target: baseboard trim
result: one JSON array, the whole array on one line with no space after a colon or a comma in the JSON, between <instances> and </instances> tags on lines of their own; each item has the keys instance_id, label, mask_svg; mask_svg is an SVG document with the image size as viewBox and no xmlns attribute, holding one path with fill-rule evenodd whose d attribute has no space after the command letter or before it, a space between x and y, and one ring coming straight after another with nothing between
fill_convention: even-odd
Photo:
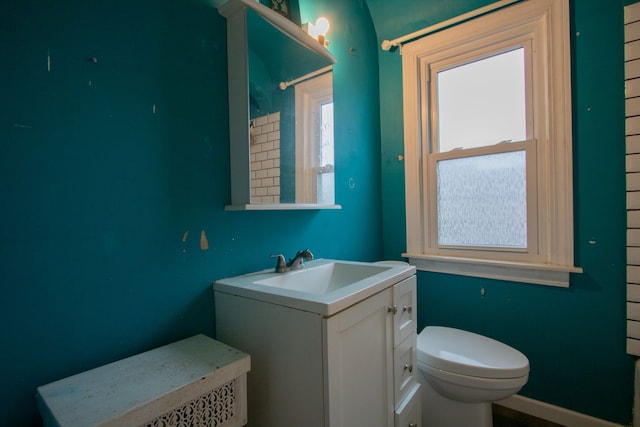
<instances>
[{"instance_id":1,"label":"baseboard trim","mask_svg":"<svg viewBox=\"0 0 640 427\"><path fill-rule=\"evenodd\" d=\"M518 395L514 395L506 399L494 403L499 405L559 424L569 427L621 427L622 425L603 420L587 415L533 399Z\"/></svg>"}]
</instances>

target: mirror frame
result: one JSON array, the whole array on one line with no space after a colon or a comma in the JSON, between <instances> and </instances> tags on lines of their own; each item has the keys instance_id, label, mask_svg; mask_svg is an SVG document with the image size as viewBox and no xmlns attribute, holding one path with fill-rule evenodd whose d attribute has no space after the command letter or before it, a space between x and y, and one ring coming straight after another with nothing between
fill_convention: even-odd
<instances>
[{"instance_id":1,"label":"mirror frame","mask_svg":"<svg viewBox=\"0 0 640 427\"><path fill-rule=\"evenodd\" d=\"M227 19L227 43L230 146L231 204L226 206L224 210L288 210L311 209L341 209L339 205L284 203L270 204L250 203L250 133L249 124L250 120L249 101L249 58L247 12L251 9L286 35L318 54L332 64L336 63L335 57L324 47L293 22L255 0L229 0L218 8L218 12Z\"/></svg>"}]
</instances>

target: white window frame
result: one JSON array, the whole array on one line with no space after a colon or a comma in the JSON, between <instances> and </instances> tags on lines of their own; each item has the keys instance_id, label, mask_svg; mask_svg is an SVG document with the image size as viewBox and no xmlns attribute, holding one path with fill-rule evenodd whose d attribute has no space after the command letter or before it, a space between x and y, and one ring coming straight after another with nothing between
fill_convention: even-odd
<instances>
[{"instance_id":1,"label":"white window frame","mask_svg":"<svg viewBox=\"0 0 640 427\"><path fill-rule=\"evenodd\" d=\"M295 90L296 143L295 147L296 169L296 203L318 203L318 174L325 172L323 165L319 164L321 145L321 111L322 105L333 101L333 74L331 71L297 84ZM334 204L333 200L328 204Z\"/></svg>"},{"instance_id":2,"label":"white window frame","mask_svg":"<svg viewBox=\"0 0 640 427\"><path fill-rule=\"evenodd\" d=\"M539 284L568 287L570 274L583 271L574 266L572 141L569 4L568 0L528 0L430 35L402 46L407 234L407 251L403 255L420 270L439 272ZM468 153L438 153L432 150L437 133L437 114L432 85L434 72L464 58L469 62L502 51L507 51L518 46L525 46L525 72L531 84L527 86L527 141L518 144L527 151L528 243L526 250L446 247L438 246L435 170L436 160L453 156L497 153L516 148L512 143L464 150Z\"/></svg>"}]
</instances>

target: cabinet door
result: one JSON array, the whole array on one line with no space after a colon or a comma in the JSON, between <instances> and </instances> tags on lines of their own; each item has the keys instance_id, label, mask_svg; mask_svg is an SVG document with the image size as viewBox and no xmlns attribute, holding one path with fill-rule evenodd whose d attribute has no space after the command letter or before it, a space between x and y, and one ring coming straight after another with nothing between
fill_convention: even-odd
<instances>
[{"instance_id":1,"label":"cabinet door","mask_svg":"<svg viewBox=\"0 0 640 427\"><path fill-rule=\"evenodd\" d=\"M325 415L323 402L324 394L322 319L316 314L216 291L215 301L217 339L248 353L251 358L251 369L247 377L248 427L277 427L290 426L321 427L325 425Z\"/></svg>"},{"instance_id":2,"label":"cabinet door","mask_svg":"<svg viewBox=\"0 0 640 427\"><path fill-rule=\"evenodd\" d=\"M394 401L393 386L393 340L392 336L393 314L389 310L392 303L393 289L387 289L329 318L324 321L326 350L325 377L326 384L325 399L328 404L328 426L339 427L365 426L370 427L393 427Z\"/></svg>"},{"instance_id":3,"label":"cabinet door","mask_svg":"<svg viewBox=\"0 0 640 427\"><path fill-rule=\"evenodd\" d=\"M397 311L394 317L394 348L402 342L408 337L416 332L417 301L416 292L416 277L413 276L393 286L393 291L394 295L393 299Z\"/></svg>"}]
</instances>

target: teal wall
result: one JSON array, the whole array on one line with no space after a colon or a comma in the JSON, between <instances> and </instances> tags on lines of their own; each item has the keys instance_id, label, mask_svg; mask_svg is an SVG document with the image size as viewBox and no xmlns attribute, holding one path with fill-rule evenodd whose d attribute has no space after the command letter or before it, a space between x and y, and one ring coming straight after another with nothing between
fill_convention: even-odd
<instances>
[{"instance_id":1,"label":"teal wall","mask_svg":"<svg viewBox=\"0 0 640 427\"><path fill-rule=\"evenodd\" d=\"M0 400L0 425L39 425L34 394L39 385L197 333L215 334L211 281L271 266L268 253L283 252L289 256L306 245L319 257L364 260L399 258L405 247L403 147L400 55L379 50L379 43L490 3L483 0L406 0L401 3L377 0L300 1L302 22L324 13L332 22L330 49L338 59L334 74L336 118L336 192L341 211L299 212L225 212L229 190L225 20L203 0L115 0L110 2L7 0L0 3L0 269L0 362L3 388ZM630 422L634 359L625 354L625 233L622 6L630 1L576 0L572 2L576 248L577 264L585 269L564 289L428 273L419 273L419 323L457 326L498 338L522 350L531 359L531 377L522 395L619 423ZM200 232L205 231L210 249L200 249ZM47 71L47 52L51 58L51 71Z\"/></svg>"},{"instance_id":2,"label":"teal wall","mask_svg":"<svg viewBox=\"0 0 640 427\"><path fill-rule=\"evenodd\" d=\"M571 4L573 73L575 250L577 263L585 272L572 276L570 289L565 289L423 272L418 275L419 313L420 326L435 324L458 327L488 335L514 346L524 352L531 361L531 378L520 394L525 396L618 423L629 423L631 418L634 359L625 353L625 229L626 223L625 200L623 44L623 1L573 0ZM404 166L397 158L403 151L401 61L399 54L379 51L383 201L384 258L397 258L405 249L404 188ZM483 0L405 0L401 8L395 3L384 0L367 0L376 27L378 40L392 39L491 3ZM487 291L484 297L479 294L482 287Z\"/></svg>"},{"instance_id":3,"label":"teal wall","mask_svg":"<svg viewBox=\"0 0 640 427\"><path fill-rule=\"evenodd\" d=\"M0 378L0 426L27 426L40 424L34 398L37 386L198 333L215 335L212 281L273 266L269 253L281 252L289 256L306 246L319 257L376 261L382 255L381 240L379 107L376 40L371 19L361 2L336 0L313 1L315 7L330 15L334 23L332 50L338 61L335 67L336 141L336 198L344 209L336 211L269 212L225 212L224 205L230 203L227 90L226 23L214 8L199 0L163 0L61 1L7 0L0 2L0 223ZM200 231L207 233L208 251L200 248ZM52 67L47 71L47 53Z\"/></svg>"}]
</instances>

